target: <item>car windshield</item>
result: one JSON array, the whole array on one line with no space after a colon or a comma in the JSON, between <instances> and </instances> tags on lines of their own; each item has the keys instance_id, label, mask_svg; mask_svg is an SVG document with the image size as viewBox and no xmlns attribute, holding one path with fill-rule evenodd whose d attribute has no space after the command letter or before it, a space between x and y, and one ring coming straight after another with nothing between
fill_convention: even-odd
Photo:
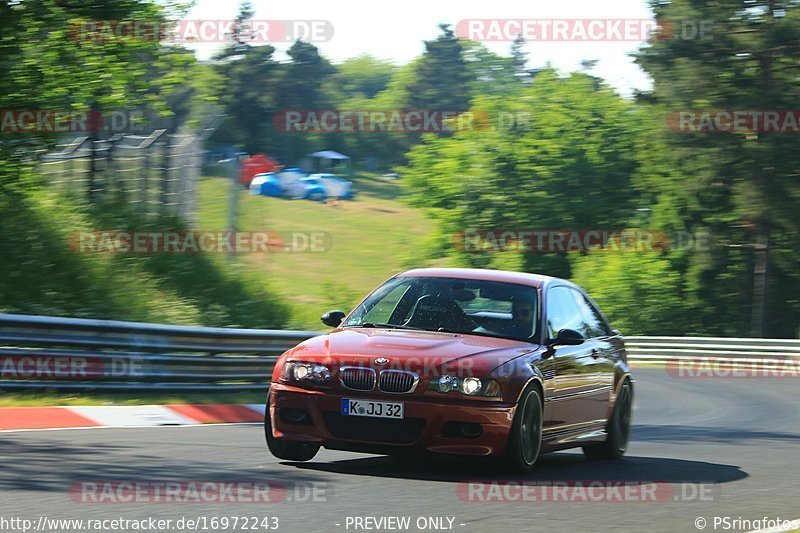
<instances>
[{"instance_id":1,"label":"car windshield","mask_svg":"<svg viewBox=\"0 0 800 533\"><path fill-rule=\"evenodd\" d=\"M517 284L492 281L450 278L420 277L396 277L377 289L354 310L343 325L347 327L390 327L482 335L528 341L536 335L538 319L538 294L535 287Z\"/></svg>"}]
</instances>

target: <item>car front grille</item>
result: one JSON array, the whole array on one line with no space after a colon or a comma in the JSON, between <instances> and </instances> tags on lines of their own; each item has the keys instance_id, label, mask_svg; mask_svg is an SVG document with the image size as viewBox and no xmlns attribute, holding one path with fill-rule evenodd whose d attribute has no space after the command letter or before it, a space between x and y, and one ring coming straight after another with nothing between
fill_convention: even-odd
<instances>
[{"instance_id":1,"label":"car front grille","mask_svg":"<svg viewBox=\"0 0 800 533\"><path fill-rule=\"evenodd\" d=\"M372 368L356 367L344 367L340 369L340 381L344 387L353 390L370 391L374 389L376 379L375 372Z\"/></svg>"},{"instance_id":2,"label":"car front grille","mask_svg":"<svg viewBox=\"0 0 800 533\"><path fill-rule=\"evenodd\" d=\"M425 425L425 420L417 418L407 418L402 420L345 416L334 412L323 412L323 418L331 434L337 439L376 442L391 444L411 444L418 440Z\"/></svg>"},{"instance_id":3,"label":"car front grille","mask_svg":"<svg viewBox=\"0 0 800 533\"><path fill-rule=\"evenodd\" d=\"M415 373L399 370L385 370L380 373L378 385L382 392L398 394L409 393L413 391L417 384L419 378Z\"/></svg>"}]
</instances>

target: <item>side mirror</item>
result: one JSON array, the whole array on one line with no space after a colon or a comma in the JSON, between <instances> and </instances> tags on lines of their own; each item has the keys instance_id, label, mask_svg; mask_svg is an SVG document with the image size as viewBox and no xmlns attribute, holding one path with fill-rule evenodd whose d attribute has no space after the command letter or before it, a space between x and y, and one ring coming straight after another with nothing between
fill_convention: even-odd
<instances>
[{"instance_id":1,"label":"side mirror","mask_svg":"<svg viewBox=\"0 0 800 533\"><path fill-rule=\"evenodd\" d=\"M335 328L341 324L343 320L346 315L343 311L338 310L335 310L324 313L321 317L322 323L328 326Z\"/></svg>"},{"instance_id":2,"label":"side mirror","mask_svg":"<svg viewBox=\"0 0 800 533\"><path fill-rule=\"evenodd\" d=\"M584 343L586 339L583 335L576 331L571 329L561 329L558 333L555 339L552 339L547 343L551 346L564 345L571 346L580 345Z\"/></svg>"}]
</instances>

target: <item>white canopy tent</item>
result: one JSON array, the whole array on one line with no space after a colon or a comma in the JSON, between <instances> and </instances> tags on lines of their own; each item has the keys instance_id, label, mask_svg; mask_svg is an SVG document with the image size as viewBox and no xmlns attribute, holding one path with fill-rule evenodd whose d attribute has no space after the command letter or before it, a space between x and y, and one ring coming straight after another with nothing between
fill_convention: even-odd
<instances>
[{"instance_id":1,"label":"white canopy tent","mask_svg":"<svg viewBox=\"0 0 800 533\"><path fill-rule=\"evenodd\" d=\"M310 163L309 168L310 173L336 173L339 167L344 166L348 175L352 176L352 163L350 157L332 150L325 150L312 153L305 156Z\"/></svg>"}]
</instances>

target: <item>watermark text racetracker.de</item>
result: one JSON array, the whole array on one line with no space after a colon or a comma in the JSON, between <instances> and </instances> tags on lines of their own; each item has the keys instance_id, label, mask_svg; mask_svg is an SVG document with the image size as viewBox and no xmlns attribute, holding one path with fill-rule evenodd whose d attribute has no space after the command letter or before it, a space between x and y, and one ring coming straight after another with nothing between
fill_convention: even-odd
<instances>
[{"instance_id":1,"label":"watermark text racetracker.de","mask_svg":"<svg viewBox=\"0 0 800 533\"><path fill-rule=\"evenodd\" d=\"M745 358L709 356L705 357L686 357L668 360L665 367L668 375L675 378L696 379L731 379L754 378L800 378L800 358L767 356L758 358Z\"/></svg>"},{"instance_id":2,"label":"watermark text racetracker.de","mask_svg":"<svg viewBox=\"0 0 800 533\"><path fill-rule=\"evenodd\" d=\"M0 134L43 134L109 132L143 132L148 130L147 123L143 112L136 110L118 110L103 112L92 110L36 109L0 109Z\"/></svg>"},{"instance_id":3,"label":"watermark text racetracker.de","mask_svg":"<svg viewBox=\"0 0 800 533\"><path fill-rule=\"evenodd\" d=\"M667 115L667 127L676 133L732 133L736 134L773 133L786 133L795 134L800 133L800 109L682 109L674 110Z\"/></svg>"},{"instance_id":4,"label":"watermark text racetracker.de","mask_svg":"<svg viewBox=\"0 0 800 533\"><path fill-rule=\"evenodd\" d=\"M8 517L0 516L0 531L28 533L33 531L50 532L89 531L93 532L108 531L138 531L159 532L198 531L245 531L276 530L280 528L280 518L273 516L260 514L254 515L210 516L206 515L184 516L177 518L158 518L150 516L143 518L118 517L110 518L67 518L40 516L35 519L19 517Z\"/></svg>"},{"instance_id":5,"label":"watermark text racetracker.de","mask_svg":"<svg viewBox=\"0 0 800 533\"><path fill-rule=\"evenodd\" d=\"M131 377L143 377L149 373L149 360L138 356L114 357L95 357L79 355L54 355L53 354L30 352L18 355L0 354L0 378L11 379L73 379L88 380L108 378Z\"/></svg>"},{"instance_id":6,"label":"watermark text racetracker.de","mask_svg":"<svg viewBox=\"0 0 800 533\"><path fill-rule=\"evenodd\" d=\"M251 44L292 42L299 39L308 42L326 42L332 40L334 33L334 25L328 20L279 20L249 19L245 20L219 19L152 20L144 19L126 19L124 20L76 20L69 26L69 35L73 40L89 43L99 43L110 42L121 39L168 44L201 43L246 42Z\"/></svg>"},{"instance_id":7,"label":"watermark text racetracker.de","mask_svg":"<svg viewBox=\"0 0 800 533\"><path fill-rule=\"evenodd\" d=\"M273 118L273 124L277 131L287 133L379 133L402 132L414 133L431 132L451 132L486 129L490 125L489 115L480 111L462 111L435 109L308 109L304 110L283 110L276 112Z\"/></svg>"},{"instance_id":8,"label":"watermark text racetracker.de","mask_svg":"<svg viewBox=\"0 0 800 533\"><path fill-rule=\"evenodd\" d=\"M273 127L280 133L323 134L341 133L354 134L422 133L450 133L474 131L481 132L489 130L498 131L533 131L548 118L530 111L497 111L489 112L479 109L460 111L444 109L399 109L348 108L344 109L286 109L275 112L272 119Z\"/></svg>"},{"instance_id":9,"label":"watermark text racetracker.de","mask_svg":"<svg viewBox=\"0 0 800 533\"><path fill-rule=\"evenodd\" d=\"M553 19L462 19L456 25L456 35L461 38L473 41L490 42L510 42L520 38L527 42L644 42L650 40L712 40L713 20L692 20L670 21L661 19L561 18Z\"/></svg>"},{"instance_id":10,"label":"watermark text racetracker.de","mask_svg":"<svg viewBox=\"0 0 800 533\"><path fill-rule=\"evenodd\" d=\"M288 482L272 480L161 480L155 479L131 480L91 479L74 482L69 488L69 496L75 503L88 505L103 504L121 505L130 504L204 504L212 505L249 504L315 503L328 501L332 491L326 482Z\"/></svg>"},{"instance_id":11,"label":"watermark text racetracker.de","mask_svg":"<svg viewBox=\"0 0 800 533\"><path fill-rule=\"evenodd\" d=\"M248 253L273 253L280 252L317 253L329 251L332 246L332 237L328 232L270 231L180 231L110 230L106 231L74 232L68 238L68 246L74 253L97 254L168 254L227 253L237 254Z\"/></svg>"},{"instance_id":12,"label":"watermark text racetracker.de","mask_svg":"<svg viewBox=\"0 0 800 533\"><path fill-rule=\"evenodd\" d=\"M710 250L714 243L713 238L706 234L683 232L670 233L653 229L585 229L581 230L563 229L495 229L457 232L453 237L454 244L457 249L470 253L487 253L515 251L526 253L552 253L597 251L620 252L651 252L671 249Z\"/></svg>"},{"instance_id":13,"label":"watermark text racetracker.de","mask_svg":"<svg viewBox=\"0 0 800 533\"><path fill-rule=\"evenodd\" d=\"M635 503L640 504L676 502L713 501L719 492L718 485L711 483L671 483L635 480L574 480L528 481L492 480L488 481L460 481L456 487L456 496L461 502L476 503L585 503Z\"/></svg>"}]
</instances>

